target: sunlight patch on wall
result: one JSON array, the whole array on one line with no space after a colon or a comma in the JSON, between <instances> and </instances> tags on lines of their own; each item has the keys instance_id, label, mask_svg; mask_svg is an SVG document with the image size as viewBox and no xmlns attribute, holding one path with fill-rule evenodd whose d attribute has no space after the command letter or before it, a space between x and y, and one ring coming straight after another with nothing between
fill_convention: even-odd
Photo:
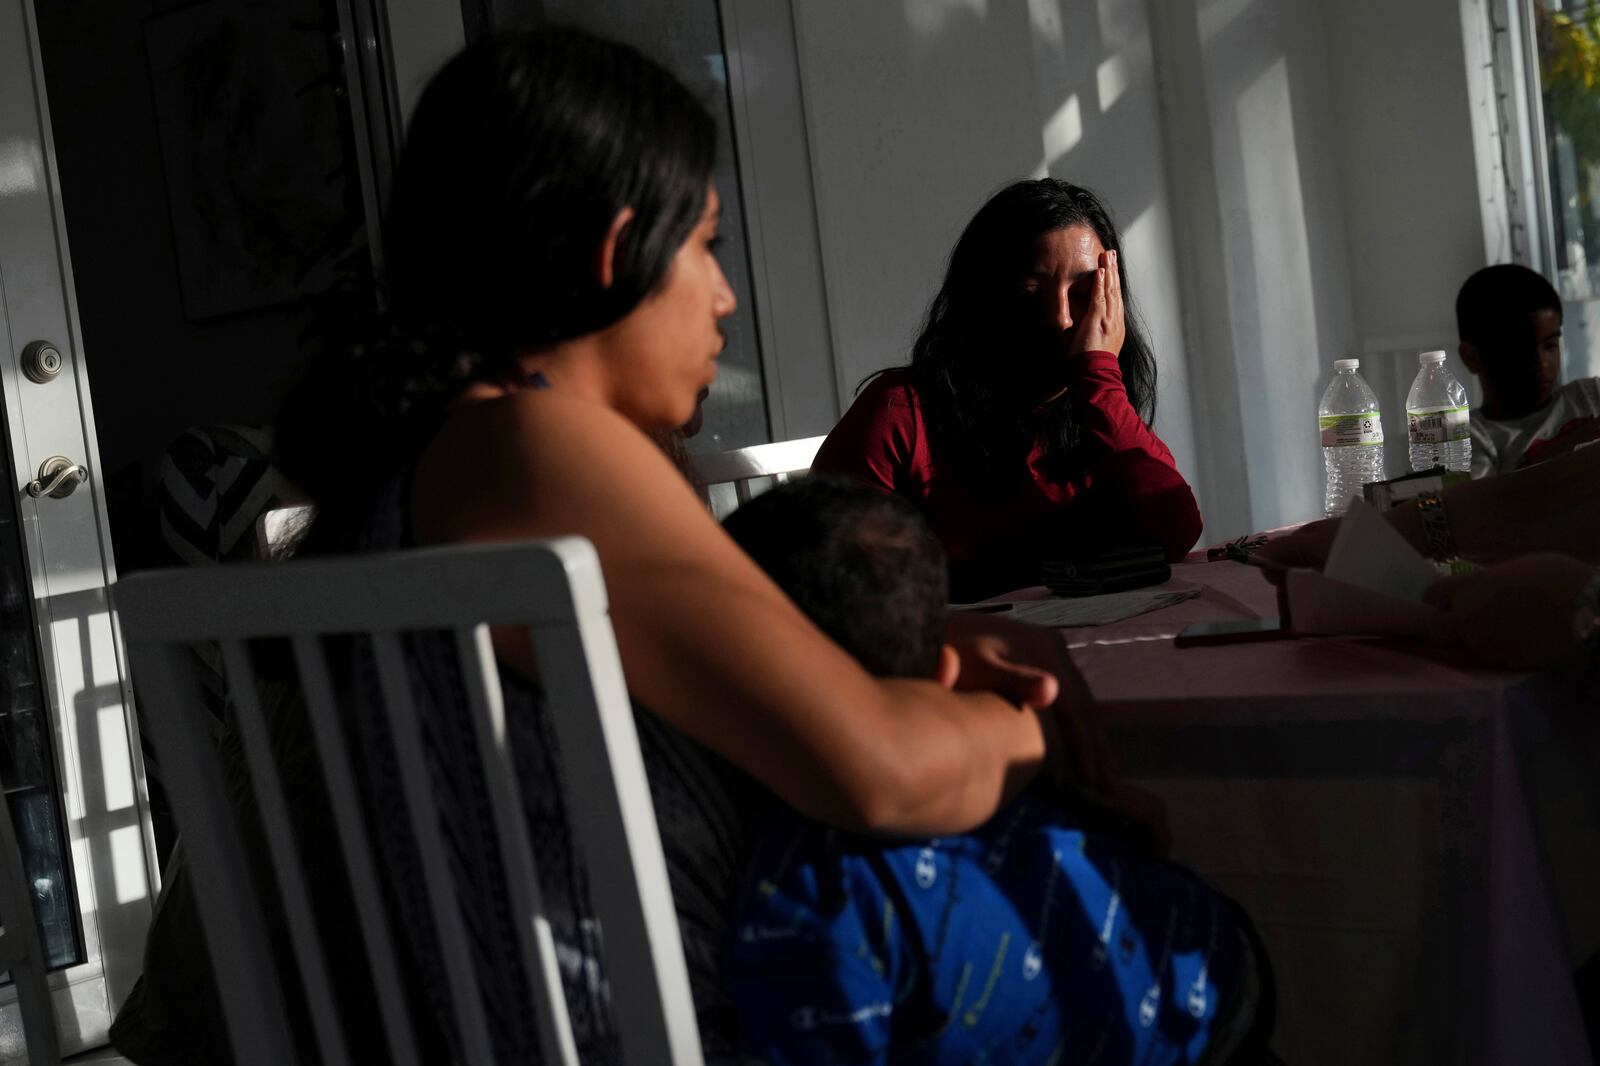
<instances>
[{"instance_id":1,"label":"sunlight patch on wall","mask_svg":"<svg viewBox=\"0 0 1600 1066\"><path fill-rule=\"evenodd\" d=\"M1055 49L1061 49L1066 42L1059 7L1057 0L1029 0L1030 19L1036 35Z\"/></svg>"},{"instance_id":2,"label":"sunlight patch on wall","mask_svg":"<svg viewBox=\"0 0 1600 1066\"><path fill-rule=\"evenodd\" d=\"M1057 160L1070 151L1083 139L1083 127L1078 94L1072 94L1045 123L1042 130L1044 157L1047 163Z\"/></svg>"},{"instance_id":3,"label":"sunlight patch on wall","mask_svg":"<svg viewBox=\"0 0 1600 1066\"><path fill-rule=\"evenodd\" d=\"M1100 113L1106 113L1126 91L1132 79L1131 67L1126 57L1120 53L1110 57L1100 63L1097 69L1097 84Z\"/></svg>"},{"instance_id":4,"label":"sunlight patch on wall","mask_svg":"<svg viewBox=\"0 0 1600 1066\"><path fill-rule=\"evenodd\" d=\"M1143 208L1135 218L1121 227L1121 242L1124 255L1131 261L1138 261L1147 258L1153 259L1157 251L1155 243L1157 235L1151 230L1152 222L1151 218L1156 206L1151 204Z\"/></svg>"},{"instance_id":5,"label":"sunlight patch on wall","mask_svg":"<svg viewBox=\"0 0 1600 1066\"><path fill-rule=\"evenodd\" d=\"M144 843L141 829L138 823L113 830L109 835L109 843L116 900L118 904L125 904L145 899L149 894L145 863Z\"/></svg>"},{"instance_id":6,"label":"sunlight patch on wall","mask_svg":"<svg viewBox=\"0 0 1600 1066\"><path fill-rule=\"evenodd\" d=\"M1194 426L1204 403L1191 392L1188 340L1179 317L1170 310L1179 306L1178 283L1173 261L1172 225L1165 198L1157 198L1140 209L1132 220L1121 226L1121 238L1136 309L1159 365L1157 428L1187 478L1194 479L1200 461Z\"/></svg>"},{"instance_id":7,"label":"sunlight patch on wall","mask_svg":"<svg viewBox=\"0 0 1600 1066\"><path fill-rule=\"evenodd\" d=\"M105 810L109 812L133 807L135 800L135 792L127 741L127 726L123 707L120 703L98 708L96 712L100 755L103 779Z\"/></svg>"},{"instance_id":8,"label":"sunlight patch on wall","mask_svg":"<svg viewBox=\"0 0 1600 1066\"><path fill-rule=\"evenodd\" d=\"M925 37L939 35L952 18L965 12L975 15L981 20L986 18L988 13L988 0L904 0L903 7L907 24L919 34Z\"/></svg>"},{"instance_id":9,"label":"sunlight patch on wall","mask_svg":"<svg viewBox=\"0 0 1600 1066\"><path fill-rule=\"evenodd\" d=\"M50 645L45 654L53 654L56 671L55 679L62 706L66 711L60 719L62 742L67 751L79 751L78 715L73 711L88 687L77 617L54 619L50 625ZM62 761L68 775L61 783L65 792L65 813L70 823L85 818L81 782L75 781L75 759L66 759ZM47 669L44 677L50 677Z\"/></svg>"},{"instance_id":10,"label":"sunlight patch on wall","mask_svg":"<svg viewBox=\"0 0 1600 1066\"><path fill-rule=\"evenodd\" d=\"M43 171L43 158L39 143L30 139L17 139L0 142L0 196L22 195L38 191L42 185Z\"/></svg>"},{"instance_id":11,"label":"sunlight patch on wall","mask_svg":"<svg viewBox=\"0 0 1600 1066\"><path fill-rule=\"evenodd\" d=\"M1320 486L1303 477L1315 452L1315 386L1330 353L1319 352L1310 244L1296 141L1287 59L1280 57L1237 97L1235 113L1243 163L1244 204L1253 258L1255 304L1250 314L1260 325L1259 365L1241 368L1251 394L1244 413L1252 496L1261 519L1285 515L1297 520L1315 516L1320 498Z\"/></svg>"}]
</instances>

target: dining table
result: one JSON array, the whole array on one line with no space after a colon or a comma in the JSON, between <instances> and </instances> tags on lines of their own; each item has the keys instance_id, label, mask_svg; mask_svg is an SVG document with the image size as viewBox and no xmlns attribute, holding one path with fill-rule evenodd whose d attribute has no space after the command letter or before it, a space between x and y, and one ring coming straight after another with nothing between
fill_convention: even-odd
<instances>
[{"instance_id":1,"label":"dining table","mask_svg":"<svg viewBox=\"0 0 1600 1066\"><path fill-rule=\"evenodd\" d=\"M1163 799L1174 855L1245 906L1268 948L1278 996L1277 1054L1294 1064L1466 1063L1571 1066L1594 1062L1585 1015L1600 995L1600 692L1593 673L1532 675L1495 669L1424 641L1358 637L1295 637L1179 647L1177 636L1193 624L1275 618L1279 613L1277 590L1260 568L1197 553L1173 567L1164 607L1101 624L1058 626L1126 777ZM1050 592L1035 587L1002 599L1049 610Z\"/></svg>"}]
</instances>

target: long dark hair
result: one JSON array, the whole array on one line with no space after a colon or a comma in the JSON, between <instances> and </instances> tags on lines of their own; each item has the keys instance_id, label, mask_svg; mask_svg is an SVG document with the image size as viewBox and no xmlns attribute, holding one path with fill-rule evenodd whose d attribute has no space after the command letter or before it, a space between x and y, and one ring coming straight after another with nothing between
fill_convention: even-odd
<instances>
[{"instance_id":1,"label":"long dark hair","mask_svg":"<svg viewBox=\"0 0 1600 1066\"><path fill-rule=\"evenodd\" d=\"M977 483L1004 488L1024 474L1022 462L1035 442L1043 442L1052 475L1066 477L1082 471L1081 428L1066 396L1030 417L1018 412L1012 377L1021 372L1016 347L1027 344L1014 320L1022 316L1016 293L1016 275L1039 236L1078 224L1092 228L1107 251L1116 251L1125 305L1126 337L1118 359L1129 401L1147 423L1154 423L1157 367L1137 317L1122 258L1120 236L1103 204L1090 190L1054 178L1016 182L995 194L969 222L951 253L946 275L912 348L910 370L936 455L966 472Z\"/></svg>"},{"instance_id":2,"label":"long dark hair","mask_svg":"<svg viewBox=\"0 0 1600 1066\"><path fill-rule=\"evenodd\" d=\"M512 375L518 355L598 330L622 318L655 288L703 212L715 162L715 126L708 112L672 75L628 47L570 29L550 28L482 41L451 60L426 87L411 121L385 227L388 311L377 323L363 323L361 342L340 345L314 364L286 404L280 426L279 461L287 476L314 497L321 510L369 505L352 478L370 482L413 461L448 404L469 382ZM612 222L625 206L635 213L617 240L613 284L602 288L592 264Z\"/></svg>"}]
</instances>

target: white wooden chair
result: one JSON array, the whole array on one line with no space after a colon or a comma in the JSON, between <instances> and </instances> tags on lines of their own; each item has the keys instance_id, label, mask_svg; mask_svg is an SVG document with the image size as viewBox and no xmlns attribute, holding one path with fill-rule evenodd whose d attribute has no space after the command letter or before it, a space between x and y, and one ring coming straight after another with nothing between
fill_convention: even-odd
<instances>
[{"instance_id":1,"label":"white wooden chair","mask_svg":"<svg viewBox=\"0 0 1600 1066\"><path fill-rule=\"evenodd\" d=\"M465 1062L492 1061L478 988L445 856L400 638L408 632L452 630L490 798L492 829L501 846L512 913L524 916L517 946L532 989L547 1063L576 1064L577 1058L505 733L503 705L488 634L489 625L528 626L569 780L582 790L567 799L604 936L605 964L624 1062L699 1066L702 1054L666 870L596 554L582 538L521 544L430 549L374 556L140 573L121 581L113 591L152 738L163 760L234 1053L239 1066L280 1066L295 1060L284 988L303 987L320 1059L328 1065L375 1060L415 1066L417 1054L388 914L337 708L323 637L370 634L405 799L404 816L416 838ZM357 1046L335 1011L325 956L308 903L313 889L300 862L280 774L272 755L248 643L288 637L329 799L331 820L359 914L361 939L376 986L386 1050ZM251 875L187 649L201 639L217 640L223 651L240 739L297 970L280 987L271 967L261 892Z\"/></svg>"},{"instance_id":2,"label":"white wooden chair","mask_svg":"<svg viewBox=\"0 0 1600 1066\"><path fill-rule=\"evenodd\" d=\"M825 436L807 438L757 445L725 452L693 456L696 478L696 488L702 500L719 520L760 492L757 482L769 478L775 483L784 482L791 477L807 473ZM733 499L730 505L725 493L713 493L712 488L732 484Z\"/></svg>"}]
</instances>

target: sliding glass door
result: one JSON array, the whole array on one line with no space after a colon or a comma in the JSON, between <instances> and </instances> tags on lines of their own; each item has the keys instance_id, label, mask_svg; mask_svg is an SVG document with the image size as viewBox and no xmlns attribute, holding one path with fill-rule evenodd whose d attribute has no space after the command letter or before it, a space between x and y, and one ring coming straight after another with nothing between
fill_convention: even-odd
<instances>
[{"instance_id":1,"label":"sliding glass door","mask_svg":"<svg viewBox=\"0 0 1600 1066\"><path fill-rule=\"evenodd\" d=\"M98 453L83 366L70 262L31 0L0 0L0 394L0 436L10 476L10 497L0 502L0 789L18 838L26 891L46 956L64 1052L102 1045L110 1019L135 979L153 903L153 871L136 736L106 590L112 575ZM8 983L0 989L0 1063L25 1061L14 993Z\"/></svg>"}]
</instances>

